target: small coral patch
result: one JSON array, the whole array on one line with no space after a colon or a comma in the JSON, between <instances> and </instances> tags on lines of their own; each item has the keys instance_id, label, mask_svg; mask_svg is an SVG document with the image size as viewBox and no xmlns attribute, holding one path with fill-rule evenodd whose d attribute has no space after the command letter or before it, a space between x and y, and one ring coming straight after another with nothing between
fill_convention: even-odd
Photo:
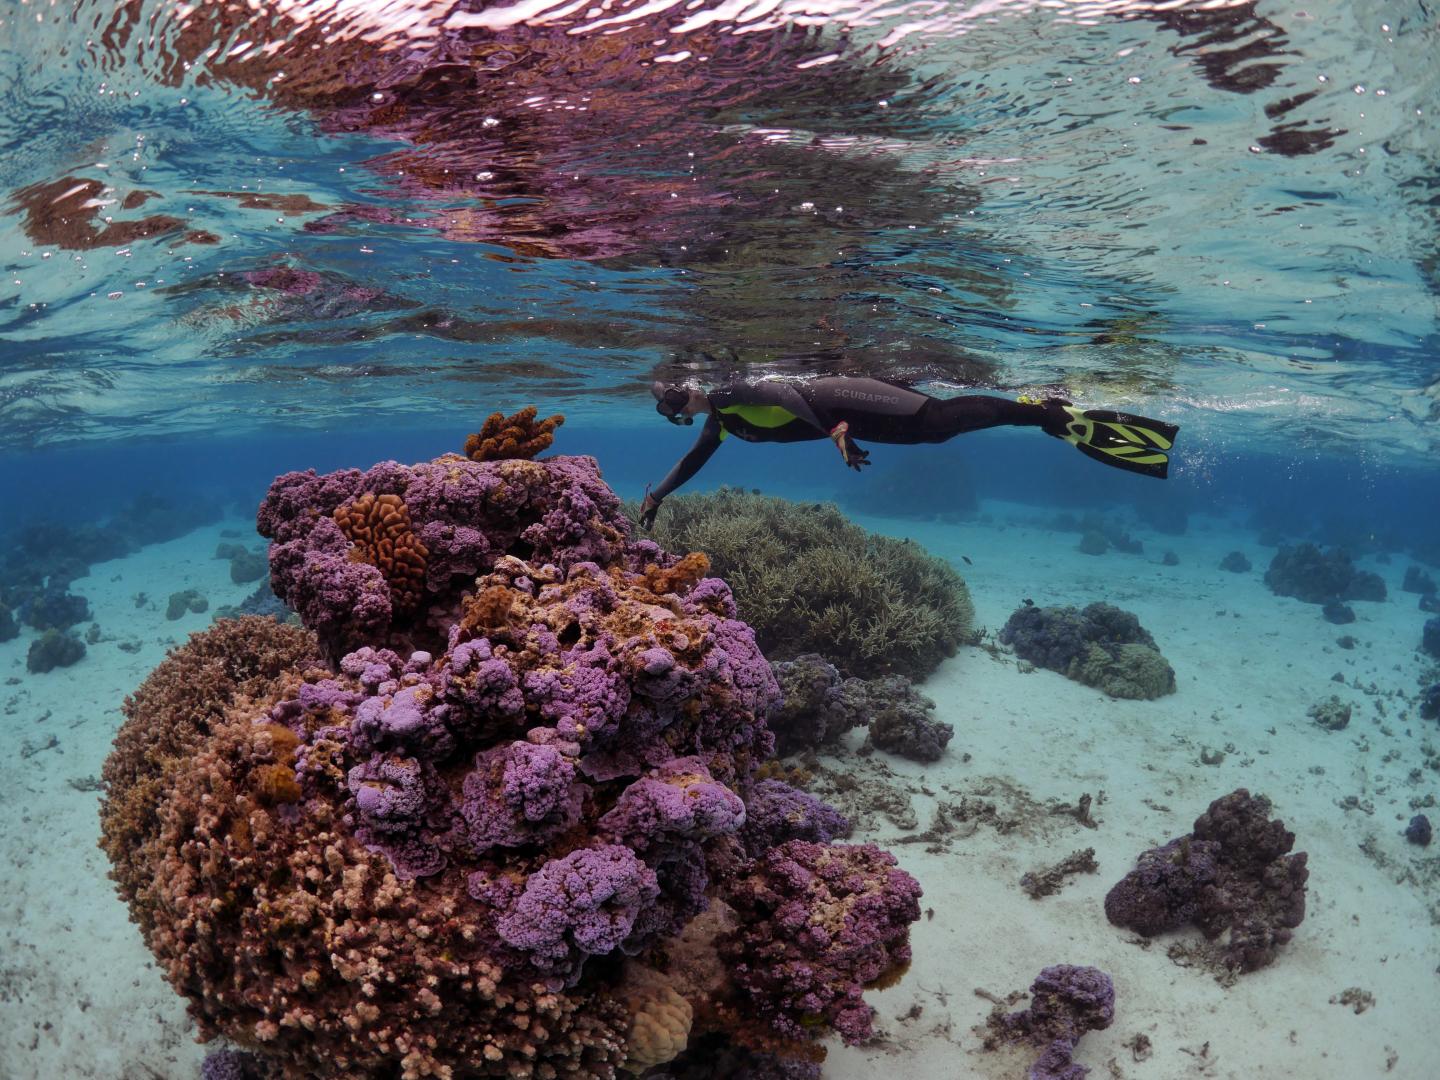
<instances>
[{"instance_id":1,"label":"small coral patch","mask_svg":"<svg viewBox=\"0 0 1440 1080\"><path fill-rule=\"evenodd\" d=\"M487 418L480 431L469 436L464 447L465 456L474 461L494 461L508 459L531 459L551 446L554 440L554 430L564 422L564 415L556 414L537 422L537 408L532 405L524 408L508 417L497 411Z\"/></svg>"},{"instance_id":2,"label":"small coral patch","mask_svg":"<svg viewBox=\"0 0 1440 1080\"><path fill-rule=\"evenodd\" d=\"M355 546L356 556L380 570L390 587L395 606L402 610L413 609L424 596L428 550L412 530L410 516L403 500L395 494L375 495L367 492L350 503L337 507L333 514L336 523Z\"/></svg>"}]
</instances>

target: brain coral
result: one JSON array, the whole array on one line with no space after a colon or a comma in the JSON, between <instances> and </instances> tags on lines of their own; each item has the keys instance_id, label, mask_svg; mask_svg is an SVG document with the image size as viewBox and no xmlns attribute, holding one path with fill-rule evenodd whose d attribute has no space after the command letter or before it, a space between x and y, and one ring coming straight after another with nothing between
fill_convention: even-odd
<instances>
[{"instance_id":1,"label":"brain coral","mask_svg":"<svg viewBox=\"0 0 1440 1080\"><path fill-rule=\"evenodd\" d=\"M501 1076L600 1080L673 1058L693 1035L767 1058L813 1059L827 1025L853 1036L869 1023L860 990L902 965L919 887L882 852L812 843L751 867L740 838L756 767L774 748L763 718L779 696L775 680L723 582L706 576L704 559L681 560L631 536L592 459L478 462L450 456L426 464L279 477L261 509L276 585L315 634L260 619L223 623L175 652L132 700L106 774L105 845L141 933L207 1039L224 1034L285 1080ZM404 605L377 566L357 557L334 512L369 495L399 499L428 555L420 600ZM755 950L787 937L779 919L818 927L842 911L865 917L852 935L804 946L817 965L803 987ZM706 911L735 903L748 911L746 929L695 933ZM817 1018L794 1024L801 990L824 1003ZM683 942L685 979L666 987L666 974Z\"/></svg>"}]
</instances>

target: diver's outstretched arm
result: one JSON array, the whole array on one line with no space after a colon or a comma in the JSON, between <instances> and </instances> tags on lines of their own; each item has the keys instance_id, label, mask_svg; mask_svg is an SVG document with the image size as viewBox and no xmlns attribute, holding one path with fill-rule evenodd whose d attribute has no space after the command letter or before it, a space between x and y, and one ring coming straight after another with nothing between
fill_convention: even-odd
<instances>
[{"instance_id":1,"label":"diver's outstretched arm","mask_svg":"<svg viewBox=\"0 0 1440 1080\"><path fill-rule=\"evenodd\" d=\"M667 496L694 477L707 462L721 444L721 425L712 413L706 419L704 426L692 447L680 460L653 491L647 491L641 510L640 523L646 530L651 528L660 505Z\"/></svg>"}]
</instances>

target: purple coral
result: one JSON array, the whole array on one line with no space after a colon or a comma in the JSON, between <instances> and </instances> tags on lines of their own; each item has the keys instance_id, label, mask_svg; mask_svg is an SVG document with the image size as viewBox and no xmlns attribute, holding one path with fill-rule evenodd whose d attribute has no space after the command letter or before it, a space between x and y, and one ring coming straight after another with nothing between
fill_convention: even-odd
<instances>
[{"instance_id":1,"label":"purple coral","mask_svg":"<svg viewBox=\"0 0 1440 1080\"><path fill-rule=\"evenodd\" d=\"M747 820L739 833L747 855L756 859L769 850L793 839L824 843L850 834L852 823L837 810L816 797L779 780L767 779L756 783L745 800Z\"/></svg>"},{"instance_id":2,"label":"purple coral","mask_svg":"<svg viewBox=\"0 0 1440 1080\"><path fill-rule=\"evenodd\" d=\"M863 1000L863 989L898 973L909 963L908 925L919 917L920 886L888 853L872 845L824 845L796 839L772 850L757 861L751 874L734 885L726 896L739 915L741 925L721 945L721 954L754 1011L784 1038L802 1039L816 1018L822 1018L851 1046L871 1037L872 1010Z\"/></svg>"},{"instance_id":3,"label":"purple coral","mask_svg":"<svg viewBox=\"0 0 1440 1080\"><path fill-rule=\"evenodd\" d=\"M1269 819L1270 802L1241 788L1215 801L1195 822L1193 833L1141 854L1136 867L1107 893L1105 909L1110 921L1148 937L1193 922L1211 941L1229 933L1218 955L1226 968L1247 972L1270 964L1304 918L1307 877L1306 852L1290 854L1295 838L1279 819Z\"/></svg>"},{"instance_id":4,"label":"purple coral","mask_svg":"<svg viewBox=\"0 0 1440 1080\"><path fill-rule=\"evenodd\" d=\"M442 786L431 767L412 758L377 756L350 769L347 778L347 785L355 801L356 814L355 829L357 837L373 850L381 852L389 857L398 876L407 880L434 875L444 869L448 859L437 840L446 830L447 823L443 815L437 817L436 811Z\"/></svg>"},{"instance_id":5,"label":"purple coral","mask_svg":"<svg viewBox=\"0 0 1440 1080\"><path fill-rule=\"evenodd\" d=\"M269 1072L255 1055L237 1050L216 1050L207 1054L201 1066L201 1080L262 1080Z\"/></svg>"},{"instance_id":6,"label":"purple coral","mask_svg":"<svg viewBox=\"0 0 1440 1080\"><path fill-rule=\"evenodd\" d=\"M484 1061L487 1071L576 1077L612 1075L622 1062L630 1018L612 993L619 958L680 937L710 903L730 899L747 912L733 942L697 938L696 970L712 972L723 1017L738 1017L752 1003L783 1039L813 1041L830 1025L854 1042L870 1031L864 988L904 967L919 888L878 848L827 848L844 819L803 793L753 784L775 743L763 719L779 697L775 678L723 582L672 572L679 559L629 535L629 527L589 458L477 463L449 456L429 463L281 477L262 506L276 588L296 599L319 638L279 676L199 731L162 791L143 843L122 843L128 879L147 882L138 911L157 957L190 997L204 1033L249 1039L268 1071L311 1075L349 1059L370 1077L410 1068L436 1076ZM424 575L409 561L402 604L392 603L386 579L361 559L383 555L351 513L365 495L393 530L407 519L428 553ZM748 862L739 834L747 819L746 792L763 814ZM334 523L339 515L368 546L351 548ZM754 1076L791 1075L756 1058Z\"/></svg>"},{"instance_id":7,"label":"purple coral","mask_svg":"<svg viewBox=\"0 0 1440 1080\"><path fill-rule=\"evenodd\" d=\"M562 858L549 861L527 880L525 888L511 911L496 923L500 938L511 947L529 954L536 965L572 979L577 977L585 957L608 954L621 947L630 936L641 913L660 893L655 873L632 852L615 844L597 848L577 850Z\"/></svg>"},{"instance_id":8,"label":"purple coral","mask_svg":"<svg viewBox=\"0 0 1440 1080\"><path fill-rule=\"evenodd\" d=\"M733 791L712 778L704 762L696 757L671 761L624 789L613 809L598 822L601 833L643 854L651 846L676 840L702 840L736 831L745 822L745 805Z\"/></svg>"},{"instance_id":9,"label":"purple coral","mask_svg":"<svg viewBox=\"0 0 1440 1080\"><path fill-rule=\"evenodd\" d=\"M1028 1080L1083 1080L1090 1070L1071 1059L1075 1049L1086 1032L1108 1028L1113 1021L1115 997L1113 983L1106 973L1094 967L1069 965L1055 965L1042 970L1030 988L1032 1002L1029 1008L1011 1014L992 1017L991 1026L997 1041L1024 1041L1045 1047L1027 1072Z\"/></svg>"},{"instance_id":10,"label":"purple coral","mask_svg":"<svg viewBox=\"0 0 1440 1080\"><path fill-rule=\"evenodd\" d=\"M496 846L513 847L544 841L578 823L587 786L576 782L576 765L554 747L515 742L476 755L474 770L465 776L460 812L468 828L468 838L477 854Z\"/></svg>"}]
</instances>

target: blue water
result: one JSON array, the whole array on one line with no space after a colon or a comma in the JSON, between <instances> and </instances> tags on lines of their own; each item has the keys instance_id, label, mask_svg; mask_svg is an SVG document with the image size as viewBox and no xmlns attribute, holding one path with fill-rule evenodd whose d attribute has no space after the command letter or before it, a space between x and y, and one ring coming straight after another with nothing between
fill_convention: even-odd
<instances>
[{"instance_id":1,"label":"blue water","mask_svg":"<svg viewBox=\"0 0 1440 1080\"><path fill-rule=\"evenodd\" d=\"M873 446L869 473L846 471L828 440L775 447L729 441L686 491L736 486L805 502L832 501L870 528L930 544L962 571L991 623L1025 593L1138 597L1200 641L1242 639L1250 652L1205 681L1246 686L1251 655L1279 687L1291 668L1321 671L1303 693L1327 693L1335 636L1327 625L1278 639L1244 593L1232 601L1252 621L1212 633L1219 599L1177 597L1152 565L1171 540L1194 561L1246 546L1263 574L1266 536L1339 547L1396 579L1366 668L1392 702L1438 674L1416 647L1425 617L1397 581L1410 564L1440 575L1440 134L1440 19L1429 0L1145 4L1139 1L887 4L863 0L507 6L472 2L209 3L0 0L0 541L40 523L106 528L139 497L217 506L224 527L243 533L277 474L421 461L455 450L492 410L566 414L555 449L594 457L618 494L637 501L687 449L700 428L673 428L654 413L654 378L707 386L753 375L872 375L936 393L1042 394L1164 418L1182 427L1166 482L1106 469L1032 430L979 431L941 446ZM122 698L191 625L150 627L132 665L25 672L26 627L6 677L6 755L36 745L31 703L100 694L72 772L102 760ZM85 1029L42 1060L77 1076L192 1077L196 1056L177 1009L163 1038ZM1393 859L1405 853L1389 818L1430 791L1432 728L1413 725L1376 782L1367 745L1327 743L1326 774L1378 798ZM0 962L0 1001L25 1002L23 1032L0 1047L0 1080L33 1074L32 1016L71 1006L83 983ZM1108 558L1076 570L1073 535L996 539L1064 511L1102 513L1147 536L1145 562ZM1434 969L1434 858L1409 865L1407 919L1410 970ZM49 871L25 862L27 886L6 910L7 948L39 948ZM1210 699L1163 716L1125 715L1200 740L1221 713ZM57 851L97 861L92 805L77 802ZM1222 788L1186 787L1184 765L1153 796L1192 816ZM200 531L166 552L195 583L216 537ZM1363 838L1348 819L1308 823L1353 859ZM1440 1066L1408 1049L1395 1077L1432 1078ZM1316 784L1267 762L1276 789ZM1307 1056L1284 1076L1339 1077ZM125 1044L125 1071L107 1070L106 1043ZM921 1080L950 1080L917 1050ZM1200 1075L1249 1076L1232 1058ZM114 936L124 912L80 932ZM1329 1031L1310 1014L1274 1023ZM97 570L118 582L141 562ZM1361 935L1356 955L1392 948Z\"/></svg>"}]
</instances>

